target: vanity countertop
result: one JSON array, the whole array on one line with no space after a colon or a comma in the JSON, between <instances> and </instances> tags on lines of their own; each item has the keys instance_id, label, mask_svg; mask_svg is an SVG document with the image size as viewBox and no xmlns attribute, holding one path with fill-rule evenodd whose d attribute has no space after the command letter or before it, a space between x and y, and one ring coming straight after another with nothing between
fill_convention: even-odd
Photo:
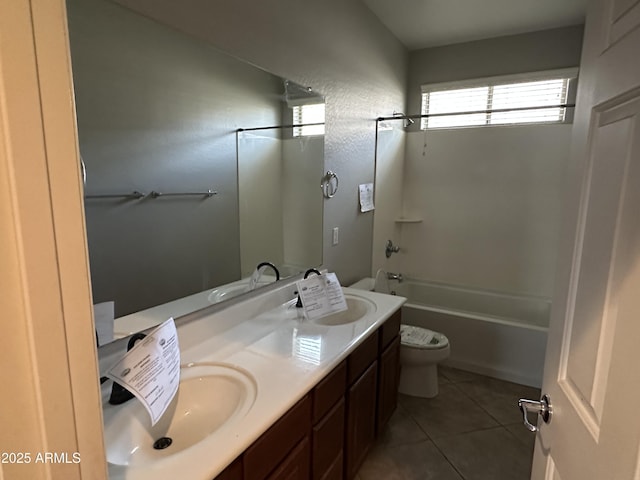
<instances>
[{"instance_id":1,"label":"vanity countertop","mask_svg":"<svg viewBox=\"0 0 640 480\"><path fill-rule=\"evenodd\" d=\"M288 284L189 323L178 328L182 365L192 362L213 362L226 364L249 372L255 381L256 397L252 407L245 416L228 425L224 435L215 433L196 444L180 452L143 465L125 467L109 463L109 478L127 480L157 480L161 478L180 478L198 480L211 480L238 456L385 321L406 302L405 298L349 288L343 288L346 298L356 297L375 304L375 310L350 323L329 326L301 318L301 310L295 308L294 284ZM102 386L105 423L124 406L112 406L107 403L111 381Z\"/></svg>"}]
</instances>

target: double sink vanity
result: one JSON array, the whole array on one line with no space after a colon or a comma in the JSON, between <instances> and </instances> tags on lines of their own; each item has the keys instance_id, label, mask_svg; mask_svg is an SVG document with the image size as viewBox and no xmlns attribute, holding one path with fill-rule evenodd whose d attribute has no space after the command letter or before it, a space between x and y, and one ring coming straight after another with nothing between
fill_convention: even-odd
<instances>
[{"instance_id":1,"label":"double sink vanity","mask_svg":"<svg viewBox=\"0 0 640 480\"><path fill-rule=\"evenodd\" d=\"M313 321L305 319L300 308L296 308L295 282L282 281L237 301L227 302L209 313L205 310L187 322L177 321L182 368L178 393L160 421L152 428L148 413L136 399L118 406L108 405L111 381L103 385L104 431L110 479L131 480L177 478L198 480L331 479L353 478L378 434L396 407L400 338L400 310L405 298L344 288L348 309ZM148 317L128 318L133 328L147 327ZM116 329L126 329L123 320L117 320Z\"/></svg>"}]
</instances>

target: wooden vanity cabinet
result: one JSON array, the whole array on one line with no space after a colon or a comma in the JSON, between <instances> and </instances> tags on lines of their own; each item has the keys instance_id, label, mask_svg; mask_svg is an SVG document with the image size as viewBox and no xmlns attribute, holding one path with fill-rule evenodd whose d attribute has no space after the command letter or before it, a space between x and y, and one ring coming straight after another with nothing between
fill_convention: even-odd
<instances>
[{"instance_id":1,"label":"wooden vanity cabinet","mask_svg":"<svg viewBox=\"0 0 640 480\"><path fill-rule=\"evenodd\" d=\"M345 442L345 478L349 480L354 478L365 459L376 438L376 401L377 379L377 360L374 359L370 365L348 390L346 395L347 403L346 437Z\"/></svg>"},{"instance_id":2,"label":"wooden vanity cabinet","mask_svg":"<svg viewBox=\"0 0 640 480\"><path fill-rule=\"evenodd\" d=\"M214 480L353 480L373 444L397 406L397 390L399 378L400 326L400 310L387 320L380 328L361 343L354 351L260 437L235 461Z\"/></svg>"},{"instance_id":3,"label":"wooden vanity cabinet","mask_svg":"<svg viewBox=\"0 0 640 480\"><path fill-rule=\"evenodd\" d=\"M343 455L345 420L345 401L344 397L347 372L347 364L346 359L324 378L312 391L313 402L312 453L312 465L311 480L342 480Z\"/></svg>"},{"instance_id":4,"label":"wooden vanity cabinet","mask_svg":"<svg viewBox=\"0 0 640 480\"><path fill-rule=\"evenodd\" d=\"M401 314L399 310L382 325L380 332L380 339L378 363L378 383L377 406L377 419L376 430L378 436L381 433L397 406L398 389L400 374L400 343L401 341L399 333L401 320Z\"/></svg>"},{"instance_id":5,"label":"wooden vanity cabinet","mask_svg":"<svg viewBox=\"0 0 640 480\"><path fill-rule=\"evenodd\" d=\"M242 458L240 456L232 463L222 472L216 476L215 480L243 480Z\"/></svg>"},{"instance_id":6,"label":"wooden vanity cabinet","mask_svg":"<svg viewBox=\"0 0 640 480\"><path fill-rule=\"evenodd\" d=\"M274 472L269 475L266 480L308 480L310 468L310 443L308 437L304 437L291 452L287 455Z\"/></svg>"},{"instance_id":7,"label":"wooden vanity cabinet","mask_svg":"<svg viewBox=\"0 0 640 480\"><path fill-rule=\"evenodd\" d=\"M312 429L312 469L311 480L342 480L345 421L345 401L343 395L336 404Z\"/></svg>"},{"instance_id":8,"label":"wooden vanity cabinet","mask_svg":"<svg viewBox=\"0 0 640 480\"><path fill-rule=\"evenodd\" d=\"M279 478L298 479L308 478L309 472L309 453L308 438L311 427L311 395L306 395L273 425L244 452L242 459L244 474L244 480L274 480ZM302 477L292 475L292 470L300 473L304 465L308 466ZM284 470L278 468L285 466Z\"/></svg>"}]
</instances>

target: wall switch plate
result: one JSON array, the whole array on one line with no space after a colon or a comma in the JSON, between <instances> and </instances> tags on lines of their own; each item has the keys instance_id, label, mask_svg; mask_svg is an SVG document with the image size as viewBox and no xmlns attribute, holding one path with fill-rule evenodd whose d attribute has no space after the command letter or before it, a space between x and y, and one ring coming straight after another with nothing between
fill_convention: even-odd
<instances>
[{"instance_id":1,"label":"wall switch plate","mask_svg":"<svg viewBox=\"0 0 640 480\"><path fill-rule=\"evenodd\" d=\"M339 242L339 227L334 227L332 233L333 231L332 245L334 246L338 244Z\"/></svg>"}]
</instances>

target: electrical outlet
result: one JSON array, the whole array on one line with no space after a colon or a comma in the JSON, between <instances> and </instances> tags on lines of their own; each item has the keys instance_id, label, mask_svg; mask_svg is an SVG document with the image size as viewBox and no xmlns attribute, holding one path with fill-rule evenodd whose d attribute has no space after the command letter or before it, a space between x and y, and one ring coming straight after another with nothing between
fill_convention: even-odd
<instances>
[{"instance_id":1,"label":"electrical outlet","mask_svg":"<svg viewBox=\"0 0 640 480\"><path fill-rule=\"evenodd\" d=\"M338 244L339 242L339 227L334 227L333 230L333 234L332 245L334 246Z\"/></svg>"}]
</instances>

